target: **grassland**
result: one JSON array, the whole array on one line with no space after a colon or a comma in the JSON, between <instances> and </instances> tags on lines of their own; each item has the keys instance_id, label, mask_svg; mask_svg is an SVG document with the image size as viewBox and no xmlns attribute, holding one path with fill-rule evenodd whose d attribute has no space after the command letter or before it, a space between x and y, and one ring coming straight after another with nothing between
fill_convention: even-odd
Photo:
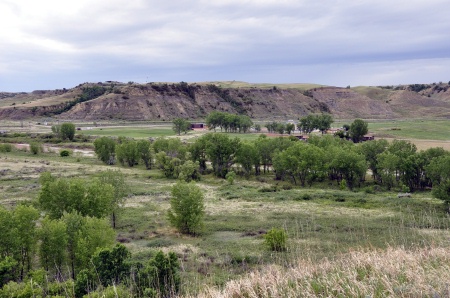
<instances>
[{"instance_id":1,"label":"grassland","mask_svg":"<svg viewBox=\"0 0 450 298\"><path fill-rule=\"evenodd\" d=\"M413 261L425 263L431 275L442 271L442 278L448 277L448 266L439 264L439 260L450 260L447 249L450 244L450 219L442 202L432 198L430 192L417 192L410 198L398 198L396 188L391 193L371 186L353 190L339 190L337 186L323 183L311 188L275 181L271 172L256 179L240 179L233 185L207 174L198 184L204 191L206 208L205 229L199 237L183 236L169 226L166 216L169 207L170 189L176 180L166 179L158 169L146 170L141 166L130 168L112 166L126 174L132 190L118 216L117 240L123 243L132 251L134 259L144 261L159 250L176 252L182 265L182 294L189 296L203 295L209 297L236 297L248 290L249 296L258 289L252 282L268 285L264 288L281 297L298 291L310 294L304 296L339 296L330 289L333 283L342 285L347 280L362 283L360 295L370 294L380 297L394 295L419 284L418 279L408 275L417 267ZM93 177L99 172L112 167L104 165L94 157L77 155L64 158L53 152L36 155L23 151L16 151L9 153L0 153L0 203L10 208L22 201L35 201L39 189L38 176L46 170L57 176L72 176ZM436 137L441 129L448 135L449 122L427 120L423 122L408 121L369 123L370 130L378 134L395 126L397 137L419 139L425 135L415 129L426 126L434 140L446 140ZM156 127L104 127L80 132L92 135L123 136L142 138L174 135L169 126ZM263 244L263 234L272 227L283 228L288 232L288 249L284 252L269 252ZM236 136L251 139L259 134L236 134ZM426 257L427 249L437 256L430 261ZM358 292L353 288L349 287L342 295ZM186 137L196 137L200 132L190 132ZM419 273L422 278L421 287L428 279ZM279 285L271 283L278 276ZM424 291L425 296L433 293ZM378 291L376 281L380 281ZM260 297L270 296L261 293Z\"/></svg>"}]
</instances>

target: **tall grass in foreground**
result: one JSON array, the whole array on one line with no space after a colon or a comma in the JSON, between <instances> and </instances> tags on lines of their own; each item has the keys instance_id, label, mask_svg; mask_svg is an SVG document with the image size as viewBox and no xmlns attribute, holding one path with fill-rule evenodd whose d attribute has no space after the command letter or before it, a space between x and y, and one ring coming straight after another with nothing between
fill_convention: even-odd
<instances>
[{"instance_id":1,"label":"tall grass in foreground","mask_svg":"<svg viewBox=\"0 0 450 298\"><path fill-rule=\"evenodd\" d=\"M229 281L222 290L215 288L207 288L201 293L195 295L195 297L333 297L450 297L450 249L432 247L409 250L399 247L385 250L352 251L335 260L325 259L319 262L314 262L310 260L299 260L290 269L274 265L266 267L262 270L253 272L240 279Z\"/></svg>"}]
</instances>

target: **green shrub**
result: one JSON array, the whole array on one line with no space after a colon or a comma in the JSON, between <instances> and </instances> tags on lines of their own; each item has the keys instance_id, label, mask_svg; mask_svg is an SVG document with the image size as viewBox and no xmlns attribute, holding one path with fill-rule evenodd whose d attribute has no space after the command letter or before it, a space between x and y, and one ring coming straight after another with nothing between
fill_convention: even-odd
<instances>
[{"instance_id":1,"label":"green shrub","mask_svg":"<svg viewBox=\"0 0 450 298\"><path fill-rule=\"evenodd\" d=\"M60 151L60 156L63 157L67 157L71 155L71 152L68 150L65 149Z\"/></svg>"},{"instance_id":2,"label":"green shrub","mask_svg":"<svg viewBox=\"0 0 450 298\"><path fill-rule=\"evenodd\" d=\"M312 196L311 195L306 193L307 194L303 194L293 199L297 201L303 200L305 201L312 200Z\"/></svg>"},{"instance_id":3,"label":"green shrub","mask_svg":"<svg viewBox=\"0 0 450 298\"><path fill-rule=\"evenodd\" d=\"M34 142L33 142L29 144L30 146L30 152L35 155L36 155L43 151L42 144Z\"/></svg>"},{"instance_id":4,"label":"green shrub","mask_svg":"<svg viewBox=\"0 0 450 298\"><path fill-rule=\"evenodd\" d=\"M11 152L13 148L14 147L10 144L4 143L6 144L0 144L0 152Z\"/></svg>"},{"instance_id":5,"label":"green shrub","mask_svg":"<svg viewBox=\"0 0 450 298\"><path fill-rule=\"evenodd\" d=\"M285 251L287 247L286 244L287 240L287 236L286 232L282 229L272 228L272 229L268 231L264 237L264 242L265 244L270 250L275 251Z\"/></svg>"},{"instance_id":6,"label":"green shrub","mask_svg":"<svg viewBox=\"0 0 450 298\"><path fill-rule=\"evenodd\" d=\"M236 173L233 171L231 171L226 174L225 178L227 181L229 185L230 185L234 184L235 176L236 178Z\"/></svg>"}]
</instances>

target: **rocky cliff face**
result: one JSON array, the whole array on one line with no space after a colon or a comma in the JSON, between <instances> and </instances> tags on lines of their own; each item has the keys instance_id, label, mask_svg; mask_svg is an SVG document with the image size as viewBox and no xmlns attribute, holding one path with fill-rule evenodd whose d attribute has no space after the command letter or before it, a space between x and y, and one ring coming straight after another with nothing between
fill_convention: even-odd
<instances>
[{"instance_id":1,"label":"rocky cliff face","mask_svg":"<svg viewBox=\"0 0 450 298\"><path fill-rule=\"evenodd\" d=\"M393 88L367 87L348 88L324 87L306 90L276 87L266 88L245 87L235 88L221 88L213 84L188 84L184 83L172 84L126 84L114 82L92 84L83 84L68 90L37 91L30 93L0 93L0 119L21 119L46 116L51 116L63 119L82 120L120 119L125 120L170 120L179 117L191 119L202 119L211 111L222 111L247 115L255 119L296 119L311 113L329 112L336 118L347 119L359 118L370 119L388 119L410 117L450 117L450 89L446 86L427 85L419 91L408 86Z\"/></svg>"}]
</instances>

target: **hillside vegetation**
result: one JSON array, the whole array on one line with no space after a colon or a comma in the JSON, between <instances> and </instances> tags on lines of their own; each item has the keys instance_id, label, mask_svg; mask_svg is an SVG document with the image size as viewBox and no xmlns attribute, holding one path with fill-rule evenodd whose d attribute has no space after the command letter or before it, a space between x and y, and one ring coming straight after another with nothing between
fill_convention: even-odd
<instances>
[{"instance_id":1,"label":"hillside vegetation","mask_svg":"<svg viewBox=\"0 0 450 298\"><path fill-rule=\"evenodd\" d=\"M448 83L391 86L343 88L310 84L251 84L234 81L230 82L186 83L152 83L144 84L111 82L97 83L85 83L71 89L36 91L29 93L0 93L0 118L5 119L26 119L36 117L56 117L60 119L83 120L126 120L169 121L175 118L202 119L211 111L220 111L247 115L254 119L294 119L312 113L327 112L340 119L350 119L355 118L376 119L423 118L437 117L446 118L450 117L450 92Z\"/></svg>"}]
</instances>

